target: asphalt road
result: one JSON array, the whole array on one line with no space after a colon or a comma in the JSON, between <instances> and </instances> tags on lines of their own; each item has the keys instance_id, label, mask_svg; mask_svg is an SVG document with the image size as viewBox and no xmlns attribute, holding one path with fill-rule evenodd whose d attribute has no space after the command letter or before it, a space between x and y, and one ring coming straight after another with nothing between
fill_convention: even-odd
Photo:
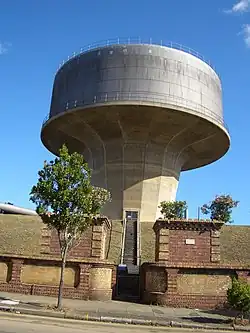
<instances>
[{"instance_id":1,"label":"asphalt road","mask_svg":"<svg viewBox=\"0 0 250 333\"><path fill-rule=\"evenodd\" d=\"M78 333L82 332L99 333L117 333L118 330L121 333L143 333L170 332L174 333L193 332L200 333L198 332L214 333L215 331L211 331L189 330L170 328L150 327L130 325L125 325L88 322L69 320L55 319L40 317L22 316L0 315L0 333ZM215 332L220 333L219 330Z\"/></svg>"}]
</instances>

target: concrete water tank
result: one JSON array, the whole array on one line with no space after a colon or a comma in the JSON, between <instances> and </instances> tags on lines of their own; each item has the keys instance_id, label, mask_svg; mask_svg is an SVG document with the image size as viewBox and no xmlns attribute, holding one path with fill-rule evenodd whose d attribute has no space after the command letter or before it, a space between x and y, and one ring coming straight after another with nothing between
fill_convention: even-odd
<instances>
[{"instance_id":1,"label":"concrete water tank","mask_svg":"<svg viewBox=\"0 0 250 333\"><path fill-rule=\"evenodd\" d=\"M104 214L113 219L122 219L127 211L137 212L141 221L153 221L160 216L159 203L164 200L174 200L181 171L190 170L204 166L221 158L229 150L230 138L225 125L223 115L221 82L217 74L210 65L190 52L160 45L115 43L111 45L91 47L67 61L58 71L55 77L50 112L42 127L41 134L42 143L55 155L64 142L71 152L76 151L83 154L93 172L92 180L95 185L111 190L113 201L104 208Z\"/></svg>"}]
</instances>

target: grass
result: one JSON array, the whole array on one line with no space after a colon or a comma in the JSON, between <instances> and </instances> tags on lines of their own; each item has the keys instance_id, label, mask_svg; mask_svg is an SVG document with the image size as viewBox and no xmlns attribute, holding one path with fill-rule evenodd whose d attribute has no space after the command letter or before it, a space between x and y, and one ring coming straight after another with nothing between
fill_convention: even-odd
<instances>
[{"instance_id":1,"label":"grass","mask_svg":"<svg viewBox=\"0 0 250 333\"><path fill-rule=\"evenodd\" d=\"M40 255L41 245L41 231L44 225L39 217L30 216L10 215L0 214L0 254L4 255L5 254L32 255Z\"/></svg>"},{"instance_id":2,"label":"grass","mask_svg":"<svg viewBox=\"0 0 250 333\"><path fill-rule=\"evenodd\" d=\"M41 244L42 242L41 231L44 225L39 217L15 215L0 214L0 255L5 255L10 254L25 256L41 256ZM243 226L227 225L222 227L221 234L221 264L233 264L245 266L250 264L250 253L249 249L250 235L250 226ZM112 221L112 226L108 233L106 241L106 256L109 261L119 263L120 259L122 243L122 221ZM153 230L154 222L143 222L141 225L141 256L142 262L154 262L155 258L155 234Z\"/></svg>"}]
</instances>

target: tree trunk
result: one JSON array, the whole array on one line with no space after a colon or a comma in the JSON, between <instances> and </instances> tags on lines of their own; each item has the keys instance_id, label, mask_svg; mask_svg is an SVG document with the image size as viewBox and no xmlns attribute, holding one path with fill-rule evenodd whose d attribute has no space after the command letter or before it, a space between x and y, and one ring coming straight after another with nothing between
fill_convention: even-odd
<instances>
[{"instance_id":1,"label":"tree trunk","mask_svg":"<svg viewBox=\"0 0 250 333\"><path fill-rule=\"evenodd\" d=\"M64 272L66 263L66 259L68 247L67 246L63 253L62 257L61 268L60 277L60 281L59 285L58 294L57 309L60 310L61 310L62 306L62 297L64 282Z\"/></svg>"}]
</instances>

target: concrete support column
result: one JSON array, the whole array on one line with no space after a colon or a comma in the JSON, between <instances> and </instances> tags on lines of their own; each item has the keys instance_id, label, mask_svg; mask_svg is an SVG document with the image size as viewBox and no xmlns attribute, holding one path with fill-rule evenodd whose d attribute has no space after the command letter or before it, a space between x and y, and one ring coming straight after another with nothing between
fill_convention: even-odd
<instances>
[{"instance_id":1,"label":"concrete support column","mask_svg":"<svg viewBox=\"0 0 250 333\"><path fill-rule=\"evenodd\" d=\"M104 207L103 214L113 219L122 219L124 210L132 210L139 211L139 216L140 222L155 220L161 216L159 205L163 201L171 201L175 200L181 168L184 162L184 157L178 151L174 152L164 145L141 142L135 142L118 140L109 142L105 144L105 158L103 158L103 164L99 169L95 167L92 177L92 181L94 185L107 188L112 194L112 202L108 204Z\"/></svg>"},{"instance_id":2,"label":"concrete support column","mask_svg":"<svg viewBox=\"0 0 250 333\"><path fill-rule=\"evenodd\" d=\"M140 219L142 221L154 221L162 216L159 206L162 201L174 201L176 197L176 194L178 186L178 180L174 177L159 176L157 177L145 180L142 183L142 194L140 210L141 210Z\"/></svg>"}]
</instances>

